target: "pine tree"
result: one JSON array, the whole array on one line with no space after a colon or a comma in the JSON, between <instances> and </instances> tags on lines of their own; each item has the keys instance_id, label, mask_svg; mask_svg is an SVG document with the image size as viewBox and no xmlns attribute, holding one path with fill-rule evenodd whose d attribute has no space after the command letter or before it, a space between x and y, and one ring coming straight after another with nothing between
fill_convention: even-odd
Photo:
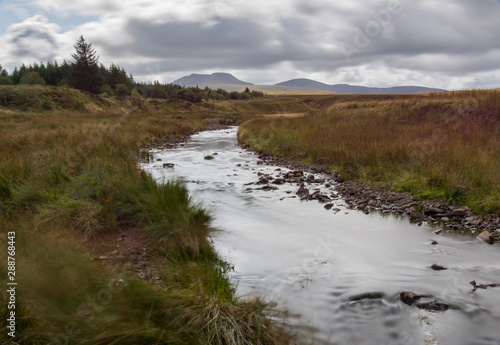
<instances>
[{"instance_id":1,"label":"pine tree","mask_svg":"<svg viewBox=\"0 0 500 345\"><path fill-rule=\"evenodd\" d=\"M73 60L69 81L71 85L78 89L87 91L96 94L100 92L103 82L100 72L98 62L99 57L96 55L96 51L92 46L92 44L86 42L83 36L80 36L74 46L76 53L72 54Z\"/></svg>"},{"instance_id":2,"label":"pine tree","mask_svg":"<svg viewBox=\"0 0 500 345\"><path fill-rule=\"evenodd\" d=\"M0 64L0 76L8 76L8 74L5 68Z\"/></svg>"}]
</instances>

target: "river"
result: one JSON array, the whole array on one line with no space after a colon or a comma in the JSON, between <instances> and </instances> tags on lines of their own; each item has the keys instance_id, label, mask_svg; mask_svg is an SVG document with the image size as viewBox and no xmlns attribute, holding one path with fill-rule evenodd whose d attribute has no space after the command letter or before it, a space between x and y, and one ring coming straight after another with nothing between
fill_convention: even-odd
<instances>
[{"instance_id":1,"label":"river","mask_svg":"<svg viewBox=\"0 0 500 345\"><path fill-rule=\"evenodd\" d=\"M259 296L265 300L277 302L277 308L289 310L288 327L315 344L367 344L371 345L416 344L463 345L500 344L500 288L480 289L474 292L469 282L474 280L478 283L500 283L500 250L468 235L446 232L436 235L430 226L409 224L408 218L373 211L369 215L347 209L341 199L335 200L336 211L327 210L317 201L301 201L295 194L299 186L290 184L279 185L277 190L259 190L260 186L247 184L258 181L258 173L279 174L278 167L258 165L256 155L237 146L236 129L200 132L184 145L172 150L153 150L153 162L141 165L160 182L172 178L180 178L185 181L194 198L213 214L213 227L220 230L213 234L215 246L224 258L236 267L231 277L238 295L246 297ZM404 304L399 299L400 291L409 291L430 296L421 302L437 300L452 307L444 312L431 312ZM434 263L449 268L438 272L430 268ZM334 193L334 186L323 186L310 186ZM163 167L164 162L175 164L173 169ZM214 156L211 160L203 159L208 155Z\"/></svg>"}]
</instances>

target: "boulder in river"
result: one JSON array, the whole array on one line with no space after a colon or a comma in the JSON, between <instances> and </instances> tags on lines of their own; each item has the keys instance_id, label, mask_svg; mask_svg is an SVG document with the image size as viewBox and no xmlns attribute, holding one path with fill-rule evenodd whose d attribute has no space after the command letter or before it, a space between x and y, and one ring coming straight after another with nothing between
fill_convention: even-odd
<instances>
[{"instance_id":1,"label":"boulder in river","mask_svg":"<svg viewBox=\"0 0 500 345\"><path fill-rule=\"evenodd\" d=\"M490 232L488 231L482 231L477 237L477 238L482 240L486 242L486 243L493 244L494 242L494 238Z\"/></svg>"},{"instance_id":2,"label":"boulder in river","mask_svg":"<svg viewBox=\"0 0 500 345\"><path fill-rule=\"evenodd\" d=\"M299 189L296 193L301 199L305 199L309 197L309 189L305 188L304 185L301 185Z\"/></svg>"},{"instance_id":3,"label":"boulder in river","mask_svg":"<svg viewBox=\"0 0 500 345\"><path fill-rule=\"evenodd\" d=\"M175 164L174 166L174 163L164 163L163 166L164 169L170 168L174 168Z\"/></svg>"},{"instance_id":4,"label":"boulder in river","mask_svg":"<svg viewBox=\"0 0 500 345\"><path fill-rule=\"evenodd\" d=\"M437 300L433 300L435 301L424 303L420 303L416 305L417 308L433 312L437 312L449 310L450 306L444 303L438 302Z\"/></svg>"},{"instance_id":5,"label":"boulder in river","mask_svg":"<svg viewBox=\"0 0 500 345\"><path fill-rule=\"evenodd\" d=\"M437 264L433 264L431 267L432 270L436 270L439 271L443 270L447 270L448 268L442 266Z\"/></svg>"},{"instance_id":6,"label":"boulder in river","mask_svg":"<svg viewBox=\"0 0 500 345\"><path fill-rule=\"evenodd\" d=\"M400 300L404 303L408 305L412 305L421 298L426 296L421 295L408 291L402 291L400 294Z\"/></svg>"}]
</instances>

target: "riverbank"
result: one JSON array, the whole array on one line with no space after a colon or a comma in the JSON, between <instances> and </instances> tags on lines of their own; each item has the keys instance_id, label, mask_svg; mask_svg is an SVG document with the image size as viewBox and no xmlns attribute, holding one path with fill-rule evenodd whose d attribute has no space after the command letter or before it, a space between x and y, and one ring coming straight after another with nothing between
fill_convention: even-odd
<instances>
[{"instance_id":1,"label":"riverbank","mask_svg":"<svg viewBox=\"0 0 500 345\"><path fill-rule=\"evenodd\" d=\"M338 183L338 190L352 207L364 211L373 208L405 214L418 222L426 221L432 223L440 220L458 231L466 231L478 235L487 230L482 236L490 242L499 239L500 185L500 156L498 139L500 99L497 91L471 91L436 95L418 95L403 99L367 100L363 103L362 96L355 101L347 99L334 101L328 110L314 111L302 118L281 118L253 119L242 125L239 131L239 143L258 152L267 152L261 158L274 163L284 163L278 158L317 166L313 170L324 170L334 174Z\"/></svg>"},{"instance_id":2,"label":"riverbank","mask_svg":"<svg viewBox=\"0 0 500 345\"><path fill-rule=\"evenodd\" d=\"M176 344L226 344L261 343L282 344L289 343L291 337L278 324L265 316L266 305L259 301L245 302L236 298L228 277L231 267L218 256L210 242L211 218L207 211L195 203L182 183L173 181L160 185L138 168L138 163L146 156L141 149L152 143L177 144L191 134L206 128L206 120L193 114L180 120L177 115L101 111L94 113L70 111L35 113L8 111L0 113L0 220L5 230L1 235L1 246L6 249L10 234L15 233L15 275L12 281L16 282L15 309L7 309L7 290L3 289L0 310L0 342L4 344L65 343ZM5 256L0 265L4 287L11 269ZM15 338L8 334L9 316L15 311Z\"/></svg>"}]
</instances>

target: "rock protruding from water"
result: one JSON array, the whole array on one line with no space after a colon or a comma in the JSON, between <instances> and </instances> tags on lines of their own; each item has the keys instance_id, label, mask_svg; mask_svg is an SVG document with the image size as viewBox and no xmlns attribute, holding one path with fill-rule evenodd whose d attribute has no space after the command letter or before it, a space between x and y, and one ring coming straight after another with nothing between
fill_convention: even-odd
<instances>
[{"instance_id":1,"label":"rock protruding from water","mask_svg":"<svg viewBox=\"0 0 500 345\"><path fill-rule=\"evenodd\" d=\"M420 303L415 306L419 309L420 309L432 312L443 312L449 309L451 307L447 304L443 303L436 300L433 300L435 301L424 303Z\"/></svg>"},{"instance_id":2,"label":"rock protruding from water","mask_svg":"<svg viewBox=\"0 0 500 345\"><path fill-rule=\"evenodd\" d=\"M446 270L449 269L445 267L437 264L433 264L431 267L432 270L440 271L442 270Z\"/></svg>"},{"instance_id":3,"label":"rock protruding from water","mask_svg":"<svg viewBox=\"0 0 500 345\"><path fill-rule=\"evenodd\" d=\"M412 305L416 302L421 298L426 296L418 294L408 291L402 291L400 294L400 300L404 303L408 305Z\"/></svg>"}]
</instances>

